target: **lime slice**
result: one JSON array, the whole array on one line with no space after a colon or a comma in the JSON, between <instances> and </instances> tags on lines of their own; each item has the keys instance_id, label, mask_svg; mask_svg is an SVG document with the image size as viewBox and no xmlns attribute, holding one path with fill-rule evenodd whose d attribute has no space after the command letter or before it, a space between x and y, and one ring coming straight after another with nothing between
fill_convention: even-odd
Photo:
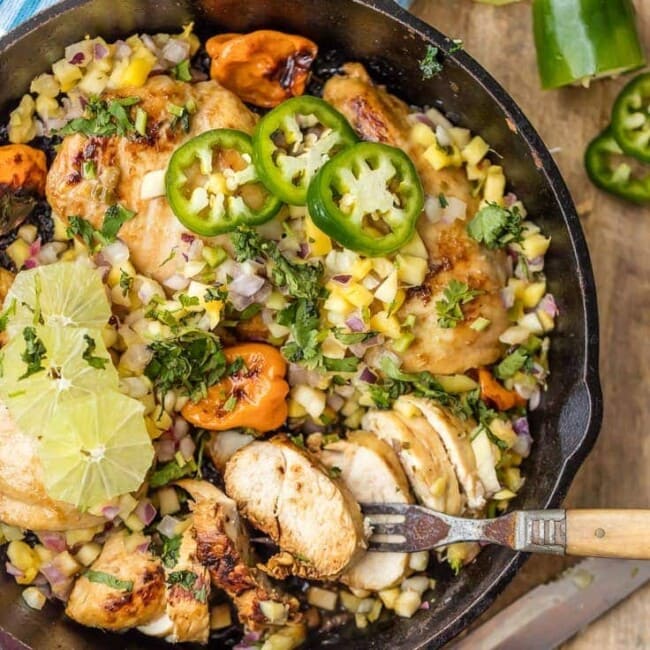
<instances>
[{"instance_id":1,"label":"lime slice","mask_svg":"<svg viewBox=\"0 0 650 650\"><path fill-rule=\"evenodd\" d=\"M45 325L72 326L102 329L111 317L111 308L98 270L76 262L58 262L18 273L10 290L5 299L5 310L15 303L15 314L9 319L8 330L10 337L27 326L38 324L40 312L41 323Z\"/></svg>"},{"instance_id":2,"label":"lime slice","mask_svg":"<svg viewBox=\"0 0 650 650\"><path fill-rule=\"evenodd\" d=\"M35 328L25 328L12 339L3 349L3 375L0 384L0 395L20 429L25 433L37 436L43 435L44 425L51 422L59 405L89 393L117 388L119 383L118 375L99 332L82 328L68 328L40 326ZM27 348L25 332L31 329L42 345L41 369L24 378L29 365L23 357ZM31 356L39 366L39 355Z\"/></svg>"},{"instance_id":3,"label":"lime slice","mask_svg":"<svg viewBox=\"0 0 650 650\"><path fill-rule=\"evenodd\" d=\"M106 391L101 394L85 396L60 405L48 426L40 447L39 455L43 466L45 487L51 497L74 505L83 510L99 505L114 497L140 489L153 460L154 451L145 427L142 404L115 391Z\"/></svg>"}]
</instances>

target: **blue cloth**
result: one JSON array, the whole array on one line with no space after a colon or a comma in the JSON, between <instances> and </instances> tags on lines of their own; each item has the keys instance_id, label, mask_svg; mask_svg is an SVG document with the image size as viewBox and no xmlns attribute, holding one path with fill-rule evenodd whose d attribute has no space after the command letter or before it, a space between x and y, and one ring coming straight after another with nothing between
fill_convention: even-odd
<instances>
[{"instance_id":1,"label":"blue cloth","mask_svg":"<svg viewBox=\"0 0 650 650\"><path fill-rule=\"evenodd\" d=\"M59 0L0 0L0 36L13 29L36 13L56 3ZM412 0L396 0L397 3L406 8L412 4Z\"/></svg>"}]
</instances>

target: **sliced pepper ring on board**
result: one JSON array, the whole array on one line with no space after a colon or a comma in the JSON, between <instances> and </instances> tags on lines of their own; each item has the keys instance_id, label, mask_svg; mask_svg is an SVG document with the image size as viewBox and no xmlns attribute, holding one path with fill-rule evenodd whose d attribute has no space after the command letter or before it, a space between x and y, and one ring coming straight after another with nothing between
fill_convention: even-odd
<instances>
[{"instance_id":1,"label":"sliced pepper ring on board","mask_svg":"<svg viewBox=\"0 0 650 650\"><path fill-rule=\"evenodd\" d=\"M650 73L646 73L636 77L623 88L614 105L612 115L612 132L621 148L624 152L650 164Z\"/></svg>"},{"instance_id":2,"label":"sliced pepper ring on board","mask_svg":"<svg viewBox=\"0 0 650 650\"><path fill-rule=\"evenodd\" d=\"M380 143L362 142L346 150L324 165L309 187L308 208L313 221L320 229L345 247L368 256L380 256L394 252L411 239L424 203L424 194L419 177L411 160L402 150Z\"/></svg>"},{"instance_id":3,"label":"sliced pepper ring on board","mask_svg":"<svg viewBox=\"0 0 650 650\"><path fill-rule=\"evenodd\" d=\"M593 183L608 192L627 200L638 203L645 203L650 202L650 166L626 155L617 142L612 133L610 127L590 143L585 154L585 166L588 174Z\"/></svg>"},{"instance_id":4,"label":"sliced pepper ring on board","mask_svg":"<svg viewBox=\"0 0 650 650\"><path fill-rule=\"evenodd\" d=\"M302 205L306 203L309 184L323 164L341 151L358 142L358 137L343 115L321 99L310 96L291 98L264 116L257 126L253 137L254 159L262 180L271 191L287 203L294 205Z\"/></svg>"},{"instance_id":5,"label":"sliced pepper ring on board","mask_svg":"<svg viewBox=\"0 0 650 650\"><path fill-rule=\"evenodd\" d=\"M184 226L199 235L212 236L231 231L241 225L259 225L271 219L281 207L280 200L268 192L260 181L252 160L253 150L250 136L240 131L229 129L218 129L206 132L188 141L175 151L170 160L165 178L167 198L174 213Z\"/></svg>"}]
</instances>

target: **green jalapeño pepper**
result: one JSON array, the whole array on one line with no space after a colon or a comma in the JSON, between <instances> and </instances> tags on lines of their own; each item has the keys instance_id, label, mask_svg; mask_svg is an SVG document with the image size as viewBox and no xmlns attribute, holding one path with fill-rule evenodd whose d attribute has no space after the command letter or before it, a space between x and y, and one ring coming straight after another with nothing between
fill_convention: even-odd
<instances>
[{"instance_id":1,"label":"green jalape\u00f1o pepper","mask_svg":"<svg viewBox=\"0 0 650 650\"><path fill-rule=\"evenodd\" d=\"M262 180L270 191L287 203L293 205L305 205L309 183L323 165L341 151L357 142L358 138L346 119L326 102L313 96L302 96L287 100L265 115L258 124L253 137L254 159Z\"/></svg>"},{"instance_id":2,"label":"green jalape\u00f1o pepper","mask_svg":"<svg viewBox=\"0 0 650 650\"><path fill-rule=\"evenodd\" d=\"M212 236L231 231L242 225L259 225L271 219L281 207L281 201L267 191L260 181L252 160L253 148L250 136L240 131L228 129L218 129L206 132L190 140L177 149L171 157L166 174L166 195L173 212L182 224L199 235Z\"/></svg>"},{"instance_id":3,"label":"green jalape\u00f1o pepper","mask_svg":"<svg viewBox=\"0 0 650 650\"><path fill-rule=\"evenodd\" d=\"M383 144L368 142L361 142L339 154L323 166L310 185L308 195L308 210L316 226L345 247L368 256L380 256L394 252L411 239L424 203L424 194L419 177L411 160L402 150Z\"/></svg>"},{"instance_id":4,"label":"green jalape\u00f1o pepper","mask_svg":"<svg viewBox=\"0 0 650 650\"><path fill-rule=\"evenodd\" d=\"M650 73L643 73L628 83L619 95L613 107L612 120L612 132L621 148L626 153L637 158L643 162L650 163Z\"/></svg>"},{"instance_id":5,"label":"green jalape\u00f1o pepper","mask_svg":"<svg viewBox=\"0 0 650 650\"><path fill-rule=\"evenodd\" d=\"M637 203L643 203L650 202L650 167L624 154L609 128L590 143L585 155L585 165L589 176L595 185L616 196Z\"/></svg>"},{"instance_id":6,"label":"green jalape\u00f1o pepper","mask_svg":"<svg viewBox=\"0 0 650 650\"><path fill-rule=\"evenodd\" d=\"M543 88L554 88L578 82L584 83L593 78L615 75L642 67L646 61L637 31L634 7L631 0L533 0L534 33L539 72Z\"/></svg>"}]
</instances>

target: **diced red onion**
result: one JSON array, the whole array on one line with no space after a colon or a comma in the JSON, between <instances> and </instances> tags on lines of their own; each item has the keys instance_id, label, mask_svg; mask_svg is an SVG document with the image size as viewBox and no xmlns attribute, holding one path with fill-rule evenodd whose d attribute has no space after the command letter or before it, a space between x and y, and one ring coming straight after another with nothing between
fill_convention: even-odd
<instances>
[{"instance_id":1,"label":"diced red onion","mask_svg":"<svg viewBox=\"0 0 650 650\"><path fill-rule=\"evenodd\" d=\"M431 196L427 196L425 200L424 209L427 219L432 223L436 223L441 220L442 212L443 208L441 207L439 199L436 197Z\"/></svg>"},{"instance_id":2,"label":"diced red onion","mask_svg":"<svg viewBox=\"0 0 650 650\"><path fill-rule=\"evenodd\" d=\"M68 62L71 64L76 65L80 65L84 63L86 58L84 53L79 51L80 52L77 52L72 56Z\"/></svg>"},{"instance_id":3,"label":"diced red onion","mask_svg":"<svg viewBox=\"0 0 650 650\"><path fill-rule=\"evenodd\" d=\"M101 60L105 58L108 54L108 50L101 42L95 42L93 50L94 60Z\"/></svg>"},{"instance_id":4,"label":"diced red onion","mask_svg":"<svg viewBox=\"0 0 650 650\"><path fill-rule=\"evenodd\" d=\"M167 42L163 47L161 52L162 58L175 65L176 65L189 58L190 52L190 46L187 41L179 39L171 38Z\"/></svg>"},{"instance_id":5,"label":"diced red onion","mask_svg":"<svg viewBox=\"0 0 650 650\"><path fill-rule=\"evenodd\" d=\"M7 573L12 576L16 577L20 577L24 576L24 572L16 567L8 561L5 563L6 571Z\"/></svg>"},{"instance_id":6,"label":"diced red onion","mask_svg":"<svg viewBox=\"0 0 650 650\"><path fill-rule=\"evenodd\" d=\"M424 610L429 610L430 608L430 602L428 601L423 601L421 604L419 609Z\"/></svg>"},{"instance_id":7,"label":"diced red onion","mask_svg":"<svg viewBox=\"0 0 650 650\"><path fill-rule=\"evenodd\" d=\"M52 591L52 595L63 602L67 602L71 591L74 584L75 578L71 576L70 578L66 578L62 581L58 582L50 582L51 589Z\"/></svg>"},{"instance_id":8,"label":"diced red onion","mask_svg":"<svg viewBox=\"0 0 650 650\"><path fill-rule=\"evenodd\" d=\"M347 399L351 398L354 394L355 390L354 386L347 384L335 387L336 393L340 395L344 398Z\"/></svg>"},{"instance_id":9,"label":"diced red onion","mask_svg":"<svg viewBox=\"0 0 650 650\"><path fill-rule=\"evenodd\" d=\"M208 80L209 76L205 73L201 71L191 67L190 74L191 72L191 82L194 83Z\"/></svg>"},{"instance_id":10,"label":"diced red onion","mask_svg":"<svg viewBox=\"0 0 650 650\"><path fill-rule=\"evenodd\" d=\"M345 399L340 395L336 393L332 393L334 394L329 395L327 399L327 403L330 408L337 412L343 407L345 403Z\"/></svg>"},{"instance_id":11,"label":"diced red onion","mask_svg":"<svg viewBox=\"0 0 650 650\"><path fill-rule=\"evenodd\" d=\"M29 258L23 263L23 268L28 269L32 269L37 267L38 265L38 261L34 258Z\"/></svg>"},{"instance_id":12,"label":"diced red onion","mask_svg":"<svg viewBox=\"0 0 650 650\"><path fill-rule=\"evenodd\" d=\"M179 440L184 437L189 433L189 424L183 417L177 416L174 421L172 429L173 431L173 435L176 440Z\"/></svg>"},{"instance_id":13,"label":"diced red onion","mask_svg":"<svg viewBox=\"0 0 650 650\"><path fill-rule=\"evenodd\" d=\"M536 410L539 406L541 401L541 389L537 388L530 397L528 405L529 410L532 411Z\"/></svg>"},{"instance_id":14,"label":"diced red onion","mask_svg":"<svg viewBox=\"0 0 650 650\"><path fill-rule=\"evenodd\" d=\"M530 434L527 417L519 417L513 423L513 428L517 434L517 438L513 447L514 452L526 458L530 453L532 442L532 438Z\"/></svg>"},{"instance_id":15,"label":"diced red onion","mask_svg":"<svg viewBox=\"0 0 650 650\"><path fill-rule=\"evenodd\" d=\"M553 295L548 292L541 300L539 304L539 308L550 316L554 318L559 316L559 310L557 304Z\"/></svg>"},{"instance_id":16,"label":"diced red onion","mask_svg":"<svg viewBox=\"0 0 650 650\"><path fill-rule=\"evenodd\" d=\"M435 131L436 137L439 144L443 147L448 147L453 144L448 132L443 126L437 124Z\"/></svg>"},{"instance_id":17,"label":"diced red onion","mask_svg":"<svg viewBox=\"0 0 650 650\"><path fill-rule=\"evenodd\" d=\"M336 275L332 277L333 280L340 284L347 284L351 279L351 275L346 275L342 274L340 275Z\"/></svg>"},{"instance_id":18,"label":"diced red onion","mask_svg":"<svg viewBox=\"0 0 650 650\"><path fill-rule=\"evenodd\" d=\"M113 505L109 505L102 508L102 516L108 520L111 521L115 519L119 513L119 506Z\"/></svg>"},{"instance_id":19,"label":"diced red onion","mask_svg":"<svg viewBox=\"0 0 650 650\"><path fill-rule=\"evenodd\" d=\"M257 293L261 289L264 284L265 280L259 276L251 275L240 275L240 276L232 280L229 286L229 290L231 293L231 299L233 293L243 297L250 297Z\"/></svg>"},{"instance_id":20,"label":"diced red onion","mask_svg":"<svg viewBox=\"0 0 650 650\"><path fill-rule=\"evenodd\" d=\"M441 221L446 224L450 224L457 220L463 220L466 218L467 210L467 204L463 201L452 196L447 197L447 206L442 209L441 217Z\"/></svg>"},{"instance_id":21,"label":"diced red onion","mask_svg":"<svg viewBox=\"0 0 650 650\"><path fill-rule=\"evenodd\" d=\"M515 299L515 294L514 289L511 285L503 288L500 292L501 297L504 308L509 309L514 305Z\"/></svg>"},{"instance_id":22,"label":"diced red onion","mask_svg":"<svg viewBox=\"0 0 650 650\"><path fill-rule=\"evenodd\" d=\"M301 428L301 431L307 434L317 433L321 433L325 430L325 426L318 424L309 418L307 418Z\"/></svg>"},{"instance_id":23,"label":"diced red onion","mask_svg":"<svg viewBox=\"0 0 650 650\"><path fill-rule=\"evenodd\" d=\"M156 454L157 459L161 462L167 462L172 460L176 452L176 445L175 441L171 440L159 440L154 442L154 446Z\"/></svg>"},{"instance_id":24,"label":"diced red onion","mask_svg":"<svg viewBox=\"0 0 650 650\"><path fill-rule=\"evenodd\" d=\"M191 242L187 252L187 256L189 260L196 260L201 258L204 245L203 240L196 238Z\"/></svg>"},{"instance_id":25,"label":"diced red onion","mask_svg":"<svg viewBox=\"0 0 650 650\"><path fill-rule=\"evenodd\" d=\"M150 501L146 500L143 500L139 502L134 511L139 520L147 526L155 519L157 512L156 508L152 505Z\"/></svg>"},{"instance_id":26,"label":"diced red onion","mask_svg":"<svg viewBox=\"0 0 650 650\"><path fill-rule=\"evenodd\" d=\"M526 417L522 416L513 421L512 425L515 432L520 435L530 435L529 425Z\"/></svg>"},{"instance_id":27,"label":"diced red onion","mask_svg":"<svg viewBox=\"0 0 650 650\"><path fill-rule=\"evenodd\" d=\"M175 533L176 528L180 522L179 520L169 515L165 515L160 522L157 527L158 532L167 537L173 537Z\"/></svg>"},{"instance_id":28,"label":"diced red onion","mask_svg":"<svg viewBox=\"0 0 650 650\"><path fill-rule=\"evenodd\" d=\"M308 257L310 252L310 248L308 243L302 242L299 246L298 252L297 254L299 258L304 259Z\"/></svg>"},{"instance_id":29,"label":"diced red onion","mask_svg":"<svg viewBox=\"0 0 650 650\"><path fill-rule=\"evenodd\" d=\"M511 206L518 201L517 195L511 192L508 192L504 197L504 204L507 208Z\"/></svg>"},{"instance_id":30,"label":"diced red onion","mask_svg":"<svg viewBox=\"0 0 650 650\"><path fill-rule=\"evenodd\" d=\"M52 563L41 566L40 571L42 573L53 588L57 585L59 585L66 582L68 578Z\"/></svg>"},{"instance_id":31,"label":"diced red onion","mask_svg":"<svg viewBox=\"0 0 650 650\"><path fill-rule=\"evenodd\" d=\"M132 51L131 47L123 40L119 40L114 43L114 54L116 59L123 59L127 58L131 55Z\"/></svg>"},{"instance_id":32,"label":"diced red onion","mask_svg":"<svg viewBox=\"0 0 650 650\"><path fill-rule=\"evenodd\" d=\"M157 56L159 55L159 50L151 36L148 34L142 34L140 37L144 45L148 49Z\"/></svg>"},{"instance_id":33,"label":"diced red onion","mask_svg":"<svg viewBox=\"0 0 650 650\"><path fill-rule=\"evenodd\" d=\"M377 376L367 367L365 367L359 376L360 380L370 384L375 384L377 381Z\"/></svg>"},{"instance_id":34,"label":"diced red onion","mask_svg":"<svg viewBox=\"0 0 650 650\"><path fill-rule=\"evenodd\" d=\"M58 553L65 551L67 547L65 538L62 534L50 532L44 532L39 534L39 538L44 547Z\"/></svg>"},{"instance_id":35,"label":"diced red onion","mask_svg":"<svg viewBox=\"0 0 650 650\"><path fill-rule=\"evenodd\" d=\"M321 379L320 374L316 371L309 370L295 363L289 363L287 375L289 384L293 386L300 384L305 384L314 387L320 383Z\"/></svg>"},{"instance_id":36,"label":"diced red onion","mask_svg":"<svg viewBox=\"0 0 650 650\"><path fill-rule=\"evenodd\" d=\"M363 320L357 316L353 316L349 317L345 322L352 332L363 332L365 328L365 325Z\"/></svg>"},{"instance_id":37,"label":"diced red onion","mask_svg":"<svg viewBox=\"0 0 650 650\"><path fill-rule=\"evenodd\" d=\"M150 545L150 541L146 541L136 547L137 552L146 553L148 550Z\"/></svg>"},{"instance_id":38,"label":"diced red onion","mask_svg":"<svg viewBox=\"0 0 650 650\"><path fill-rule=\"evenodd\" d=\"M164 298L164 294L160 291L159 287L155 281L148 279L143 279L138 283L137 292L138 297L144 305L148 305L151 301L154 295L159 295Z\"/></svg>"},{"instance_id":39,"label":"diced red onion","mask_svg":"<svg viewBox=\"0 0 650 650\"><path fill-rule=\"evenodd\" d=\"M181 240L186 243L192 243L196 238L193 234L185 232L184 231L181 235Z\"/></svg>"},{"instance_id":40,"label":"diced red onion","mask_svg":"<svg viewBox=\"0 0 650 650\"><path fill-rule=\"evenodd\" d=\"M116 239L116 241L103 248L101 252L97 256L97 262L100 266L105 261L110 266L116 266L126 262L129 258L129 248L121 241Z\"/></svg>"},{"instance_id":41,"label":"diced red onion","mask_svg":"<svg viewBox=\"0 0 650 650\"><path fill-rule=\"evenodd\" d=\"M50 593L50 589L49 589L47 580L40 572L32 582L32 585L41 587L45 587L45 589L41 589L47 597Z\"/></svg>"},{"instance_id":42,"label":"diced red onion","mask_svg":"<svg viewBox=\"0 0 650 650\"><path fill-rule=\"evenodd\" d=\"M36 257L39 253L41 249L41 241L40 237L36 239L35 240L35 241L30 244L29 249L29 257Z\"/></svg>"},{"instance_id":43,"label":"diced red onion","mask_svg":"<svg viewBox=\"0 0 650 650\"><path fill-rule=\"evenodd\" d=\"M433 128L436 126L434 124L425 113L416 113L411 116L414 119L418 122L425 124L430 127Z\"/></svg>"},{"instance_id":44,"label":"diced red onion","mask_svg":"<svg viewBox=\"0 0 650 650\"><path fill-rule=\"evenodd\" d=\"M181 291L187 288L190 283L190 279L180 274L175 273L163 281L163 285L173 291Z\"/></svg>"},{"instance_id":45,"label":"diced red onion","mask_svg":"<svg viewBox=\"0 0 650 650\"><path fill-rule=\"evenodd\" d=\"M186 436L180 440L179 446L179 450L185 459L188 460L193 457L193 455L196 449L196 446L193 440L190 436Z\"/></svg>"}]
</instances>

